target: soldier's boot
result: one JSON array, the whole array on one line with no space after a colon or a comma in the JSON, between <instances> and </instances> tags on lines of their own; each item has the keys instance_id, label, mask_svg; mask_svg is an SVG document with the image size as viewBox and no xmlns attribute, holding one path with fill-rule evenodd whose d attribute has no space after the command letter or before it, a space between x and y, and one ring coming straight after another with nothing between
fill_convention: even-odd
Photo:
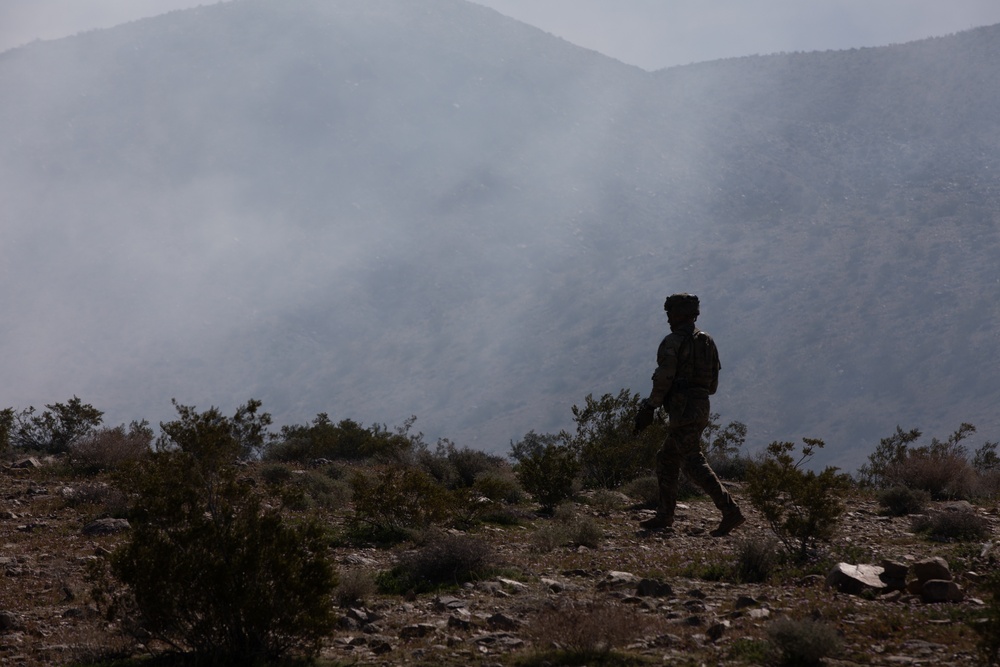
<instances>
[{"instance_id":1,"label":"soldier's boot","mask_svg":"<svg viewBox=\"0 0 1000 667\"><path fill-rule=\"evenodd\" d=\"M672 531L673 517L663 514L658 514L651 518L644 520L639 523L640 527L646 530L653 531Z\"/></svg>"},{"instance_id":2,"label":"soldier's boot","mask_svg":"<svg viewBox=\"0 0 1000 667\"><path fill-rule=\"evenodd\" d=\"M738 507L734 506L723 513L722 519L718 527L709 533L713 537L722 537L727 535L745 523L745 518Z\"/></svg>"}]
</instances>

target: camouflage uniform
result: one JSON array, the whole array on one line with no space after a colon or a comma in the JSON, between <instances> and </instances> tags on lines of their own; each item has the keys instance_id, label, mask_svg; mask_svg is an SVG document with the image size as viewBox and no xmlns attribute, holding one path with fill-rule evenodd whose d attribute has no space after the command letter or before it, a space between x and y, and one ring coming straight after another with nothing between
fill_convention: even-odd
<instances>
[{"instance_id":1,"label":"camouflage uniform","mask_svg":"<svg viewBox=\"0 0 1000 667\"><path fill-rule=\"evenodd\" d=\"M657 367L652 377L653 387L650 396L644 401L646 410L664 406L669 416L667 437L655 461L659 488L659 503L656 519L644 523L656 528L672 526L677 496L679 473L682 466L688 476L706 492L723 515L723 526L712 534L723 535L743 522L739 508L709 465L701 448L701 434L708 425L710 412L709 396L716 392L721 366L716 345L708 334L697 329L693 319L677 326L662 340L657 353ZM693 302L691 315L697 317L697 297L689 297Z\"/></svg>"}]
</instances>

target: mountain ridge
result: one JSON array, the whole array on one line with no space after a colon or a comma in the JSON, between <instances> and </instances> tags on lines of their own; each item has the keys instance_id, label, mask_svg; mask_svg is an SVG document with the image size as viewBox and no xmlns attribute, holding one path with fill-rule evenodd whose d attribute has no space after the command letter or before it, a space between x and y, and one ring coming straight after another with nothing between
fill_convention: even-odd
<instances>
[{"instance_id":1,"label":"mountain ridge","mask_svg":"<svg viewBox=\"0 0 1000 667\"><path fill-rule=\"evenodd\" d=\"M850 469L899 423L942 437L967 420L995 440L997 330L997 120L989 111L1000 90L986 75L1000 53L1000 27L902 45L843 52L757 56L645 73L467 2L242 2L193 9L0 54L0 121L13 130L0 140L0 187L12 221L0 257L8 287L3 310L18 314L6 326L8 388L0 401L19 406L57 401L75 392L119 420L169 418L170 402L231 405L256 396L284 422L305 423L316 413L398 424L413 413L427 433L500 453L525 432L569 427L573 403L624 387L645 394L665 322L659 307L669 291L697 291L704 301L701 323L719 341L724 369L714 410L748 423L753 447L775 439L825 438L827 460Z\"/></svg>"}]
</instances>

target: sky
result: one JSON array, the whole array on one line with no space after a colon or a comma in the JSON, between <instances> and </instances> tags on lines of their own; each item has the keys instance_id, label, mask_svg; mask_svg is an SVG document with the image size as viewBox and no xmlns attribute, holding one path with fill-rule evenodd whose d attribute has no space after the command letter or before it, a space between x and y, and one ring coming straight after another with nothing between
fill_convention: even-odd
<instances>
[{"instance_id":1,"label":"sky","mask_svg":"<svg viewBox=\"0 0 1000 667\"><path fill-rule=\"evenodd\" d=\"M835 50L900 43L1000 23L1000 2L993 0L528 0L526 0L474 0L505 14L574 43L647 70L731 57L782 52ZM0 0L0 52L38 39L53 39L203 4L214 4L209 0Z\"/></svg>"}]
</instances>

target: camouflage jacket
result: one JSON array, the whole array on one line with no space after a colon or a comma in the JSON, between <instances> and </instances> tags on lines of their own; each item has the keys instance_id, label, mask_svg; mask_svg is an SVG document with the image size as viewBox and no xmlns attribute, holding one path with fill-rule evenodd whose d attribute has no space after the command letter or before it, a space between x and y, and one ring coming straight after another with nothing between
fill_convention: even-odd
<instances>
[{"instance_id":1,"label":"camouflage jacket","mask_svg":"<svg viewBox=\"0 0 1000 667\"><path fill-rule=\"evenodd\" d=\"M657 367L652 376L653 388L648 400L653 407L663 406L671 395L682 395L688 398L705 399L716 391L718 384L718 374L721 367L717 348L710 335L697 329L693 323L681 327L667 335L660 344L657 353Z\"/></svg>"}]
</instances>

